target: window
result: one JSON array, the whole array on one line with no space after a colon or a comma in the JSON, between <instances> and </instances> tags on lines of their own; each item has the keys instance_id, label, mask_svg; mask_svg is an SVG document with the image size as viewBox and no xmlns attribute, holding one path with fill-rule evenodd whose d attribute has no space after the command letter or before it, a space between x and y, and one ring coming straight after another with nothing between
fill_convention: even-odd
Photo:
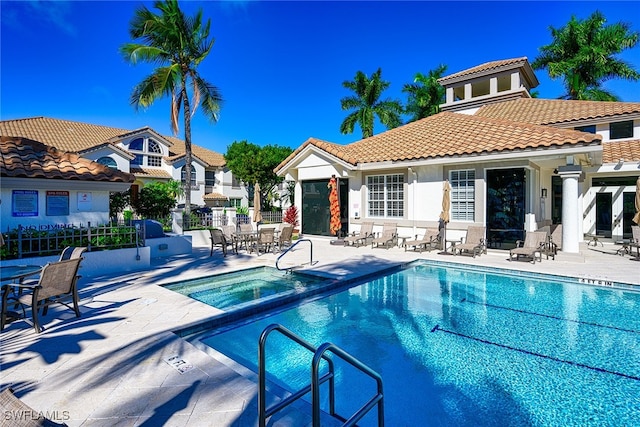
<instances>
[{"instance_id":1,"label":"window","mask_svg":"<svg viewBox=\"0 0 640 427\"><path fill-rule=\"evenodd\" d=\"M113 169L117 169L117 164L115 160L110 157L106 156L98 159L97 162L98 163Z\"/></svg>"},{"instance_id":2,"label":"window","mask_svg":"<svg viewBox=\"0 0 640 427\"><path fill-rule=\"evenodd\" d=\"M205 171L205 185L208 186L212 186L212 187L216 185L215 176L215 171Z\"/></svg>"},{"instance_id":3,"label":"window","mask_svg":"<svg viewBox=\"0 0 640 427\"><path fill-rule=\"evenodd\" d=\"M232 176L232 188L240 188L241 184L239 180L233 175Z\"/></svg>"},{"instance_id":4,"label":"window","mask_svg":"<svg viewBox=\"0 0 640 427\"><path fill-rule=\"evenodd\" d=\"M155 141L151 139L149 139L148 142L148 152L152 153L156 153L161 154L162 152L159 144Z\"/></svg>"},{"instance_id":5,"label":"window","mask_svg":"<svg viewBox=\"0 0 640 427\"><path fill-rule=\"evenodd\" d=\"M132 161L131 159L130 165L135 166L133 165L141 166L143 163L144 156L140 154L136 154L134 159Z\"/></svg>"},{"instance_id":6,"label":"window","mask_svg":"<svg viewBox=\"0 0 640 427\"><path fill-rule=\"evenodd\" d=\"M596 132L596 126L594 125L587 125L585 126L579 126L574 128L575 130L583 132L595 134Z\"/></svg>"},{"instance_id":7,"label":"window","mask_svg":"<svg viewBox=\"0 0 640 427\"><path fill-rule=\"evenodd\" d=\"M629 138L633 137L633 120L618 122L614 123L610 123L610 139L612 140L614 139Z\"/></svg>"},{"instance_id":8,"label":"window","mask_svg":"<svg viewBox=\"0 0 640 427\"><path fill-rule=\"evenodd\" d=\"M130 142L129 146L129 150L143 151L144 144L144 140L142 138L138 138Z\"/></svg>"},{"instance_id":9,"label":"window","mask_svg":"<svg viewBox=\"0 0 640 427\"><path fill-rule=\"evenodd\" d=\"M228 205L229 207L238 208L242 206L242 199L238 198L230 198L228 202Z\"/></svg>"},{"instance_id":10,"label":"window","mask_svg":"<svg viewBox=\"0 0 640 427\"><path fill-rule=\"evenodd\" d=\"M158 156L148 156L147 159L147 165L150 166L157 167L161 167L162 165L162 158Z\"/></svg>"},{"instance_id":11,"label":"window","mask_svg":"<svg viewBox=\"0 0 640 427\"><path fill-rule=\"evenodd\" d=\"M367 176L367 182L368 204L368 217L381 217L400 218L404 216L404 175L400 174L395 174L391 175Z\"/></svg>"},{"instance_id":12,"label":"window","mask_svg":"<svg viewBox=\"0 0 640 427\"><path fill-rule=\"evenodd\" d=\"M191 188L195 188L196 186L196 174L195 167L191 165ZM186 178L186 165L182 167L181 174L181 181L183 185L184 185Z\"/></svg>"},{"instance_id":13,"label":"window","mask_svg":"<svg viewBox=\"0 0 640 427\"><path fill-rule=\"evenodd\" d=\"M451 220L474 221L475 207L475 170L450 171L450 183L452 188L451 195Z\"/></svg>"}]
</instances>

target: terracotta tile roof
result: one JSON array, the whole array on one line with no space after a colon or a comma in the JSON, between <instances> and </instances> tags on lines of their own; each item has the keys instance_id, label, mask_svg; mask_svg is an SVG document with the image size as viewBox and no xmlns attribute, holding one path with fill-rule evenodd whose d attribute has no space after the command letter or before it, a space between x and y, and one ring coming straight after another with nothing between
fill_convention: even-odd
<instances>
[{"instance_id":1,"label":"terracotta tile roof","mask_svg":"<svg viewBox=\"0 0 640 427\"><path fill-rule=\"evenodd\" d=\"M222 167L226 165L226 160L224 159L224 155L201 147L192 143L192 154L212 167ZM183 140L169 136L171 137L164 137L174 144L170 150L172 155L171 158L173 160L184 155L185 153L185 145Z\"/></svg>"},{"instance_id":2,"label":"terracotta tile roof","mask_svg":"<svg viewBox=\"0 0 640 427\"><path fill-rule=\"evenodd\" d=\"M617 163L620 159L624 159L627 162L640 162L640 140L628 140L624 141L615 141L603 142L602 147L603 148L602 159L603 164L612 163Z\"/></svg>"},{"instance_id":3,"label":"terracotta tile roof","mask_svg":"<svg viewBox=\"0 0 640 427\"><path fill-rule=\"evenodd\" d=\"M443 112L344 146L310 138L276 168L276 172L282 169L288 162L309 145L313 145L351 164L426 159L504 152L555 146L587 144L598 144L602 141L598 135L567 129L479 117L457 113Z\"/></svg>"},{"instance_id":4,"label":"terracotta tile roof","mask_svg":"<svg viewBox=\"0 0 640 427\"><path fill-rule=\"evenodd\" d=\"M478 117L497 118L508 120L546 125L550 125L606 118L613 118L627 114L640 114L640 103L626 102L613 102L566 100L553 100L530 98L522 98L483 106L474 115Z\"/></svg>"},{"instance_id":5,"label":"terracotta tile roof","mask_svg":"<svg viewBox=\"0 0 640 427\"><path fill-rule=\"evenodd\" d=\"M38 141L63 151L76 152L85 152L96 146L106 143L111 143L126 136L144 131L149 131L165 139L172 144L170 148L170 156L184 155L184 142L177 138L169 136L162 136L150 128L146 127L134 130L123 129L65 120L42 117L20 119L0 121L0 135L7 136L22 137ZM197 145L192 145L192 153L211 167L220 167L225 165L223 155Z\"/></svg>"},{"instance_id":6,"label":"terracotta tile roof","mask_svg":"<svg viewBox=\"0 0 640 427\"><path fill-rule=\"evenodd\" d=\"M214 192L206 194L203 196L203 200L228 200L228 197L221 194L219 193Z\"/></svg>"},{"instance_id":7,"label":"terracotta tile roof","mask_svg":"<svg viewBox=\"0 0 640 427\"><path fill-rule=\"evenodd\" d=\"M452 80L455 80L461 77L468 77L477 74L482 74L488 72L494 72L502 68L514 68L514 66L523 66L528 63L527 57L520 57L511 59L492 61L452 74L443 77L437 80L443 85Z\"/></svg>"},{"instance_id":8,"label":"terracotta tile roof","mask_svg":"<svg viewBox=\"0 0 640 427\"><path fill-rule=\"evenodd\" d=\"M170 179L173 177L169 173L164 170L160 169L148 168L137 166L130 168L130 172L137 177L158 178L166 179Z\"/></svg>"},{"instance_id":9,"label":"terracotta tile roof","mask_svg":"<svg viewBox=\"0 0 640 427\"><path fill-rule=\"evenodd\" d=\"M129 173L119 171L81 157L74 153L60 151L43 143L24 138L0 136L0 176L18 178L37 178L70 180L131 183L135 181L135 177Z\"/></svg>"},{"instance_id":10,"label":"terracotta tile roof","mask_svg":"<svg viewBox=\"0 0 640 427\"><path fill-rule=\"evenodd\" d=\"M309 138L299 147L295 150L273 170L276 173L284 167L287 163L298 155L302 151L309 146L312 145L350 164L357 165L358 160L349 156L346 152L345 147L341 145L314 138Z\"/></svg>"}]
</instances>

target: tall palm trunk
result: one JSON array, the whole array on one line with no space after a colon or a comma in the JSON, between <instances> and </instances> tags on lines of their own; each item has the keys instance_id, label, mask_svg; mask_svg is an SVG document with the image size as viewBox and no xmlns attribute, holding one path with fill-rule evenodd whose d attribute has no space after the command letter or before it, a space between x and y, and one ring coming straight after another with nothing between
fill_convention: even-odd
<instances>
[{"instance_id":1,"label":"tall palm trunk","mask_svg":"<svg viewBox=\"0 0 640 427\"><path fill-rule=\"evenodd\" d=\"M183 100L183 107L185 130L185 181L184 185L185 203L185 213L188 217L190 214L191 200L191 192L192 156L191 131L191 125L190 121L191 117L191 112L189 100L186 87L186 76L183 72L182 77L182 86L181 88Z\"/></svg>"}]
</instances>

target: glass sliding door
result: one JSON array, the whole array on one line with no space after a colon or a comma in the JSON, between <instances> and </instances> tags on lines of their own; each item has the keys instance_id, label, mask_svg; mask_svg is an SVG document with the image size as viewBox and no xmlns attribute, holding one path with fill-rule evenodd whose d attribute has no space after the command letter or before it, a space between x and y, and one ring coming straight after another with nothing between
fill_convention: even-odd
<instances>
[{"instance_id":1,"label":"glass sliding door","mask_svg":"<svg viewBox=\"0 0 640 427\"><path fill-rule=\"evenodd\" d=\"M612 202L613 200L612 193L608 192L600 192L596 194L595 200L596 210L596 235L608 238L612 238Z\"/></svg>"},{"instance_id":2,"label":"glass sliding door","mask_svg":"<svg viewBox=\"0 0 640 427\"><path fill-rule=\"evenodd\" d=\"M526 206L526 171L522 168L515 168L511 169L496 169L487 171L487 237L489 246L501 249L509 249L515 247L515 241L524 239L524 226Z\"/></svg>"}]
</instances>

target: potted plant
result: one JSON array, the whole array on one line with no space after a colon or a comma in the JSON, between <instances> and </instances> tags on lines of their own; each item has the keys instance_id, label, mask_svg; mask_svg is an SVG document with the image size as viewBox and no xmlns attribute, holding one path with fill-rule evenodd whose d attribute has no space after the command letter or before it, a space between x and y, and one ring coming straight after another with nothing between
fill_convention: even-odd
<instances>
[{"instance_id":1,"label":"potted plant","mask_svg":"<svg viewBox=\"0 0 640 427\"><path fill-rule=\"evenodd\" d=\"M292 205L288 208L287 208L283 216L283 222L290 223L294 227L293 231L294 235L298 235L299 231L298 226L299 226L298 213L298 208L294 205Z\"/></svg>"}]
</instances>

